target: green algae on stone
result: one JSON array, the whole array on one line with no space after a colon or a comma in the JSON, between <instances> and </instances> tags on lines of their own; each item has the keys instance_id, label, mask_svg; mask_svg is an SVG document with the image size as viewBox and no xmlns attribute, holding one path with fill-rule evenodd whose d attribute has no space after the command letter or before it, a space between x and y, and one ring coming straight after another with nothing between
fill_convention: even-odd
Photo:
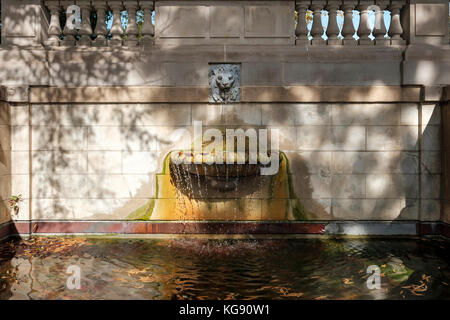
<instances>
[{"instance_id":1,"label":"green algae on stone","mask_svg":"<svg viewBox=\"0 0 450 320\"><path fill-rule=\"evenodd\" d=\"M129 215L125 218L127 219L132 220L150 220L154 207L155 203L155 199L151 199L151 200L141 207L137 209Z\"/></svg>"},{"instance_id":2,"label":"green algae on stone","mask_svg":"<svg viewBox=\"0 0 450 320\"><path fill-rule=\"evenodd\" d=\"M164 157L163 162L162 170L161 174L164 174L162 175L168 174L170 165L170 158L171 152L170 152Z\"/></svg>"},{"instance_id":3,"label":"green algae on stone","mask_svg":"<svg viewBox=\"0 0 450 320\"><path fill-rule=\"evenodd\" d=\"M285 177L287 185L289 199L292 199L292 203L296 203L292 207L292 214L295 220L309 220L308 213L303 205L301 201L297 196L295 190L291 172L290 167L289 159L284 152L280 152L281 161L280 162L280 167L284 166L286 170L285 173ZM273 197L273 179L271 185L271 192ZM287 216L288 216L289 205L286 206Z\"/></svg>"},{"instance_id":4,"label":"green algae on stone","mask_svg":"<svg viewBox=\"0 0 450 320\"><path fill-rule=\"evenodd\" d=\"M295 204L292 209L293 211L293 215L296 221L297 220L309 220L307 212L300 200L296 199L298 200L295 200Z\"/></svg>"},{"instance_id":5,"label":"green algae on stone","mask_svg":"<svg viewBox=\"0 0 450 320\"><path fill-rule=\"evenodd\" d=\"M297 199L297 197L294 186L292 176L292 174L290 170L290 165L288 157L282 152L281 153L286 162L287 176L288 181L289 195L291 199Z\"/></svg>"}]
</instances>

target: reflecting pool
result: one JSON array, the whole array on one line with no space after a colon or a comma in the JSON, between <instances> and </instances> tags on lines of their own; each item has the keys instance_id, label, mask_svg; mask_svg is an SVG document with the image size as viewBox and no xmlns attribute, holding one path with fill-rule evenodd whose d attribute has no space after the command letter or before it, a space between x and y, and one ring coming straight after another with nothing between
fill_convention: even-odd
<instances>
[{"instance_id":1,"label":"reflecting pool","mask_svg":"<svg viewBox=\"0 0 450 320\"><path fill-rule=\"evenodd\" d=\"M0 244L0 299L446 299L450 298L450 248L448 241L440 240L390 239L297 239L249 240L164 240L47 237L39 237L26 240L12 240ZM80 289L69 289L76 273L67 272L71 265L80 270ZM370 265L379 270L380 288L368 288L376 286L376 272L367 272Z\"/></svg>"}]
</instances>

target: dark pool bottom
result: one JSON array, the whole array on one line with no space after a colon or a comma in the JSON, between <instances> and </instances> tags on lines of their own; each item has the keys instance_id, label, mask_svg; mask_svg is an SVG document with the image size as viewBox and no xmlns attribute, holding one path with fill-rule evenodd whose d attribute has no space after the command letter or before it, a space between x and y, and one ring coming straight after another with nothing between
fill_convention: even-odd
<instances>
[{"instance_id":1,"label":"dark pool bottom","mask_svg":"<svg viewBox=\"0 0 450 320\"><path fill-rule=\"evenodd\" d=\"M43 237L29 240L11 241L0 244L0 299L446 299L450 298L450 242L437 240L361 239L241 240L146 240ZM81 273L81 289L67 289L67 280L71 275L66 272L70 266L79 266ZM367 274L368 266L378 266L380 270L381 289L368 289L367 280L371 275L370 283L375 283L373 273Z\"/></svg>"}]
</instances>

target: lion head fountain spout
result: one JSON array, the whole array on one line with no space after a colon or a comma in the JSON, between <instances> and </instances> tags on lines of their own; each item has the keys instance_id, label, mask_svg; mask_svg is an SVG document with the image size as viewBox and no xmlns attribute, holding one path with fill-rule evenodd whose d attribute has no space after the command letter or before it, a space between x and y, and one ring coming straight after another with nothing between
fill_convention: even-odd
<instances>
[{"instance_id":1,"label":"lion head fountain spout","mask_svg":"<svg viewBox=\"0 0 450 320\"><path fill-rule=\"evenodd\" d=\"M210 82L210 102L217 103L240 102L240 66L237 64L213 64L210 68L209 80Z\"/></svg>"}]
</instances>

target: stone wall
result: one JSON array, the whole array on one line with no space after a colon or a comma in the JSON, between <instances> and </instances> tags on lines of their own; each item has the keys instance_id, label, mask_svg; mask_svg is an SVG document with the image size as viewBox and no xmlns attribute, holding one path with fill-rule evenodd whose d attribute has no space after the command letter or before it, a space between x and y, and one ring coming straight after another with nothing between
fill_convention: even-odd
<instances>
[{"instance_id":1,"label":"stone wall","mask_svg":"<svg viewBox=\"0 0 450 320\"><path fill-rule=\"evenodd\" d=\"M11 163L10 140L10 120L9 103L0 100L0 200L0 224L6 221L10 221L9 208L8 204L6 200L10 195L11 181Z\"/></svg>"},{"instance_id":2,"label":"stone wall","mask_svg":"<svg viewBox=\"0 0 450 320\"><path fill-rule=\"evenodd\" d=\"M450 224L450 89L448 86L444 94L444 101L442 108L442 125L443 131L442 156L443 166L442 164L443 172L443 207L441 219L443 221Z\"/></svg>"},{"instance_id":3,"label":"stone wall","mask_svg":"<svg viewBox=\"0 0 450 320\"><path fill-rule=\"evenodd\" d=\"M335 8L337 1L285 1L107 1L81 1L83 9L103 10L109 5L116 17L125 4L132 16L139 4L149 14L155 9L155 27L147 25L144 41L134 39L138 28L124 30L116 22L112 42L105 39L105 28L93 30L100 38L91 40L89 29L79 38L69 35L63 42L59 37L63 29L58 24L58 10L68 3L49 0L2 0L2 42L0 48L0 81L2 93L0 111L0 198L0 223L9 219L7 198L22 193L17 225L19 233L34 232L27 220L130 220L154 198L153 207L173 203L174 195L158 187L168 177L164 172L164 158L171 150L188 146L182 134L173 134L178 129L192 130L192 120L202 120L205 127L280 128L282 150L288 160L294 198L286 196L288 215L264 215L266 201L261 192L251 196L251 215L221 216L231 220L267 219L342 220L383 220L383 231L395 220L450 221L448 207L447 106L441 90L450 83L450 62L447 21L448 1L438 0L390 1L389 6L396 27L390 30L390 41L378 32L376 41L354 41L352 29L346 28L344 41L336 39L322 40L322 27L314 29L315 41L305 41L305 29L295 27L294 10L314 9L317 18L323 8ZM241 104L209 105L209 63L239 63L241 67ZM368 2L343 1L341 8L348 13L355 7L366 12ZM292 213L299 202L304 210L300 218ZM415 222L408 224L408 234L416 234ZM65 231L69 224L50 230ZM122 33L128 34L128 40L122 41ZM368 36L364 28L357 33ZM441 107L444 127L441 131ZM441 178L442 167L447 178ZM441 197L444 201L441 215Z\"/></svg>"},{"instance_id":4,"label":"stone wall","mask_svg":"<svg viewBox=\"0 0 450 320\"><path fill-rule=\"evenodd\" d=\"M30 128L28 124L28 106L15 106L12 110L14 120L11 127L14 145L11 153L15 159L12 180L12 194L21 193L26 198L31 197L31 219L86 219L103 220L126 219L133 212L146 204L152 197L163 203L176 197L157 194L156 181L163 168L163 160L170 151L189 147L187 139L174 131L184 128L192 132L192 120L202 121L205 128L278 128L280 132L280 149L288 158L296 195L308 213L301 219L316 220L411 220L436 221L440 219L440 109L438 104L400 103L247 103L224 105L202 104L32 104ZM19 221L28 219L28 201L23 201ZM27 154L31 150L31 173L29 177ZM28 129L32 138L28 144ZM237 220L248 218L236 216Z\"/></svg>"}]
</instances>

